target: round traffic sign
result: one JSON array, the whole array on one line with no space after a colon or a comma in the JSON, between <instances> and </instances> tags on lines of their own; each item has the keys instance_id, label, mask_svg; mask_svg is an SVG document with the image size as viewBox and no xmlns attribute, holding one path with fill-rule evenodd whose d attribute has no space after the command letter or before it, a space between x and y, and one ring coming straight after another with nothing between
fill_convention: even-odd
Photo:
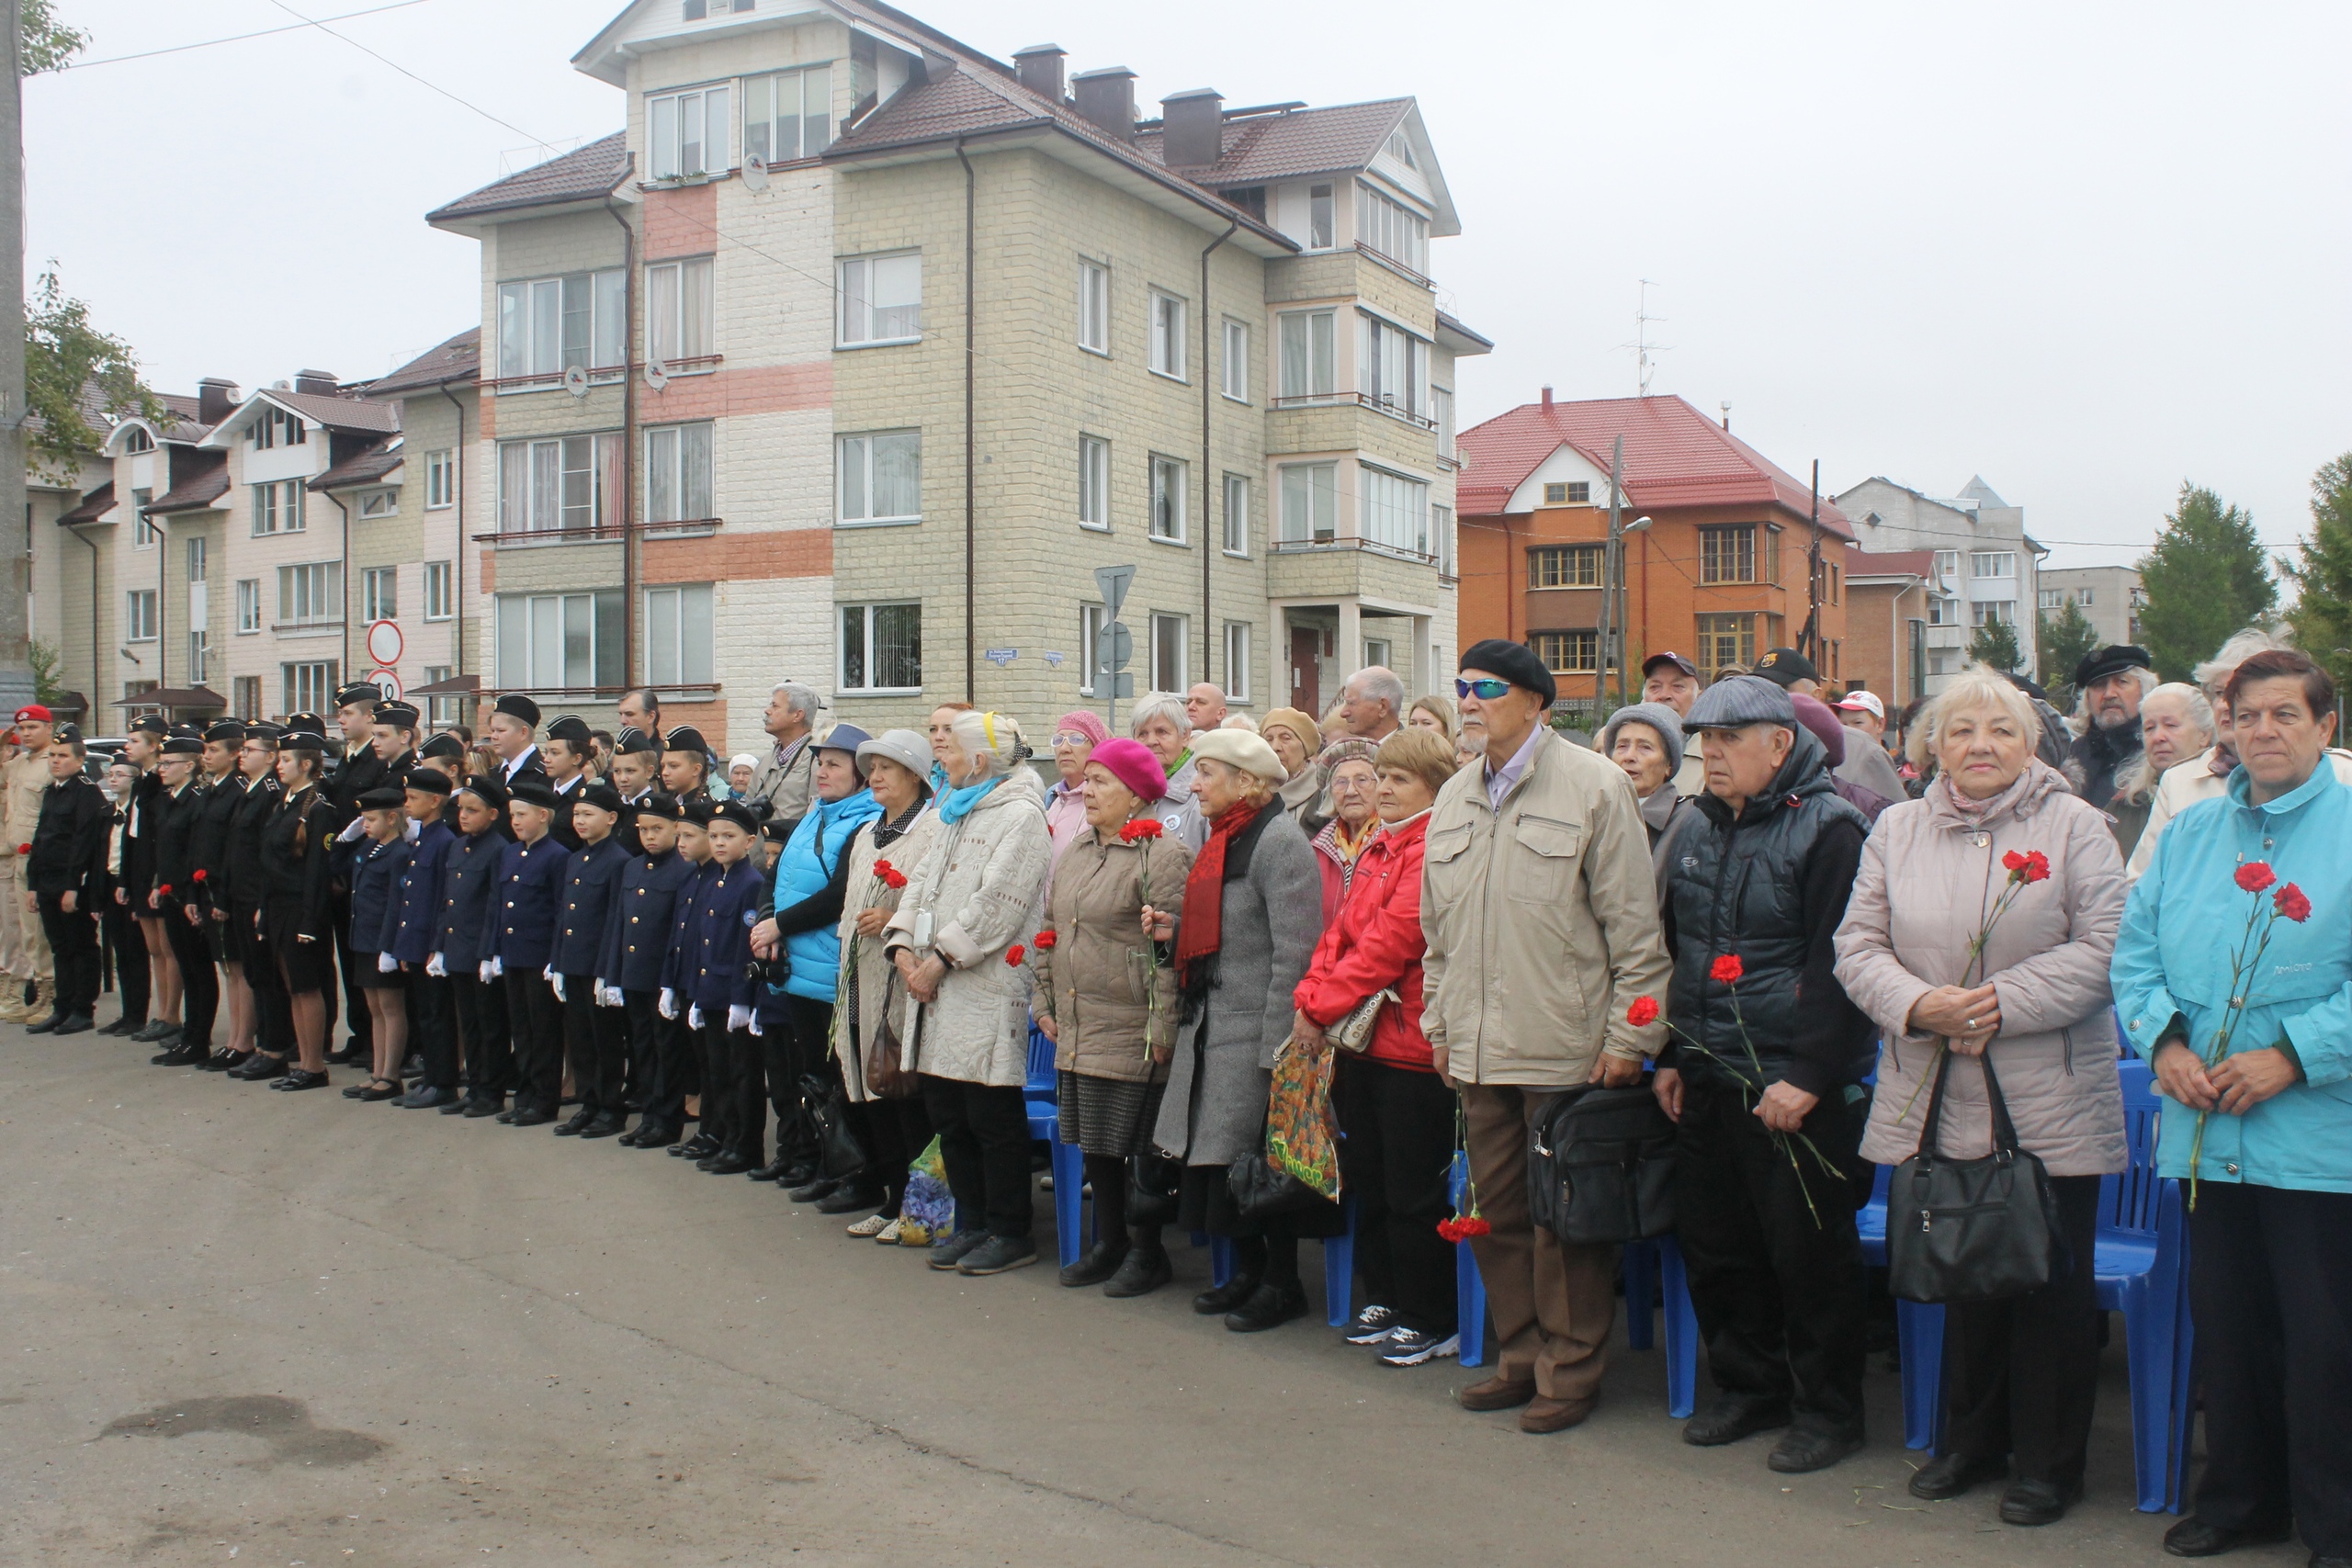
<instances>
[{"instance_id":1,"label":"round traffic sign","mask_svg":"<svg viewBox=\"0 0 2352 1568\"><path fill-rule=\"evenodd\" d=\"M387 669L377 669L369 672L367 679L380 690L386 702L397 701L401 698L403 688L399 675L393 671Z\"/></svg>"},{"instance_id":2,"label":"round traffic sign","mask_svg":"<svg viewBox=\"0 0 2352 1568\"><path fill-rule=\"evenodd\" d=\"M368 657L377 666L388 669L398 664L404 650L404 639L397 623L390 619L380 619L368 624L365 635L365 645Z\"/></svg>"}]
</instances>

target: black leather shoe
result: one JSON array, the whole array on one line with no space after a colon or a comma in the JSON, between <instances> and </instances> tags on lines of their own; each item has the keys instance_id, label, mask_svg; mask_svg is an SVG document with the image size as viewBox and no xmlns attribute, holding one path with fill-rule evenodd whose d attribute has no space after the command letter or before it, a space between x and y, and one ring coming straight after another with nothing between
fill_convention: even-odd
<instances>
[{"instance_id":1,"label":"black leather shoe","mask_svg":"<svg viewBox=\"0 0 2352 1568\"><path fill-rule=\"evenodd\" d=\"M1163 1247L1131 1244L1118 1268L1102 1289L1106 1298L1125 1299L1148 1294L1172 1280L1172 1266Z\"/></svg>"},{"instance_id":2,"label":"black leather shoe","mask_svg":"<svg viewBox=\"0 0 2352 1568\"><path fill-rule=\"evenodd\" d=\"M554 1128L555 1136L576 1136L594 1122L595 1113L584 1107Z\"/></svg>"},{"instance_id":3,"label":"black leather shoe","mask_svg":"<svg viewBox=\"0 0 2352 1568\"><path fill-rule=\"evenodd\" d=\"M503 1096L471 1096L465 1103L461 1113L468 1119L486 1119L497 1117L503 1113Z\"/></svg>"},{"instance_id":4,"label":"black leather shoe","mask_svg":"<svg viewBox=\"0 0 2352 1568\"><path fill-rule=\"evenodd\" d=\"M152 1043L163 1040L179 1027L164 1020L153 1020L134 1029L127 1037L134 1043Z\"/></svg>"},{"instance_id":5,"label":"black leather shoe","mask_svg":"<svg viewBox=\"0 0 2352 1568\"><path fill-rule=\"evenodd\" d=\"M956 1269L959 1274L975 1277L993 1276L1035 1263L1037 1257L1036 1246L1033 1236L1008 1237L990 1235L982 1244L957 1259Z\"/></svg>"},{"instance_id":6,"label":"black leather shoe","mask_svg":"<svg viewBox=\"0 0 2352 1568\"><path fill-rule=\"evenodd\" d=\"M175 1046L151 1058L151 1064L171 1067L189 1067L201 1066L210 1059L209 1048L200 1045L191 1046L183 1044Z\"/></svg>"},{"instance_id":7,"label":"black leather shoe","mask_svg":"<svg viewBox=\"0 0 2352 1568\"><path fill-rule=\"evenodd\" d=\"M1197 1294L1192 1303L1193 1311L1202 1315L1219 1315L1238 1310L1256 1292L1260 1282L1257 1277L1237 1274L1226 1284Z\"/></svg>"},{"instance_id":8,"label":"black leather shoe","mask_svg":"<svg viewBox=\"0 0 2352 1568\"><path fill-rule=\"evenodd\" d=\"M401 1097L404 1091L401 1083L393 1079L371 1079L361 1090L356 1098L362 1101L374 1102L392 1100Z\"/></svg>"},{"instance_id":9,"label":"black leather shoe","mask_svg":"<svg viewBox=\"0 0 2352 1568\"><path fill-rule=\"evenodd\" d=\"M435 1109L447 1107L459 1102L459 1097L454 1089L437 1087L420 1083L394 1102L401 1109Z\"/></svg>"},{"instance_id":10,"label":"black leather shoe","mask_svg":"<svg viewBox=\"0 0 2352 1568\"><path fill-rule=\"evenodd\" d=\"M2037 1527L2059 1522L2070 1506L2083 1495L2080 1483L2064 1483L2020 1478L2010 1484L2002 1499L1998 1512L2004 1523L2020 1527Z\"/></svg>"},{"instance_id":11,"label":"black leather shoe","mask_svg":"<svg viewBox=\"0 0 2352 1568\"><path fill-rule=\"evenodd\" d=\"M846 1183L836 1187L830 1194L815 1201L815 1210L821 1214L835 1215L865 1210L879 1210L884 1200L880 1189Z\"/></svg>"},{"instance_id":12,"label":"black leather shoe","mask_svg":"<svg viewBox=\"0 0 2352 1568\"><path fill-rule=\"evenodd\" d=\"M719 1145L715 1138L698 1134L693 1138L670 1146L667 1152L673 1156L698 1161L710 1157L718 1151Z\"/></svg>"},{"instance_id":13,"label":"black leather shoe","mask_svg":"<svg viewBox=\"0 0 2352 1568\"><path fill-rule=\"evenodd\" d=\"M786 1161L781 1156L778 1158L745 1173L749 1179L761 1182L775 1182L785 1177L791 1169Z\"/></svg>"},{"instance_id":14,"label":"black leather shoe","mask_svg":"<svg viewBox=\"0 0 2352 1568\"><path fill-rule=\"evenodd\" d=\"M803 1184L791 1188L787 1194L792 1201L799 1203L815 1202L828 1196L837 1190L840 1184L837 1180L820 1176Z\"/></svg>"},{"instance_id":15,"label":"black leather shoe","mask_svg":"<svg viewBox=\"0 0 2352 1568\"><path fill-rule=\"evenodd\" d=\"M514 1111L510 1124L516 1127L532 1127L548 1124L555 1120L554 1112L547 1110L533 1108Z\"/></svg>"},{"instance_id":16,"label":"black leather shoe","mask_svg":"<svg viewBox=\"0 0 2352 1568\"><path fill-rule=\"evenodd\" d=\"M331 1065L351 1065L362 1059L363 1050L358 1042L355 1040L347 1043L341 1051L330 1051L324 1059ZM371 1049L365 1054L372 1055Z\"/></svg>"},{"instance_id":17,"label":"black leather shoe","mask_svg":"<svg viewBox=\"0 0 2352 1568\"><path fill-rule=\"evenodd\" d=\"M1983 1483L1999 1478L2007 1473L2007 1460L1980 1460L1956 1453L1937 1457L1915 1472L1908 1483L1909 1494L1923 1500L1939 1501L1960 1496Z\"/></svg>"},{"instance_id":18,"label":"black leather shoe","mask_svg":"<svg viewBox=\"0 0 2352 1568\"><path fill-rule=\"evenodd\" d=\"M206 1061L198 1065L199 1070L223 1073L239 1065L245 1059L245 1055L223 1049L210 1055Z\"/></svg>"},{"instance_id":19,"label":"black leather shoe","mask_svg":"<svg viewBox=\"0 0 2352 1568\"><path fill-rule=\"evenodd\" d=\"M2241 1547L2283 1543L2291 1539L2291 1530L2285 1527L2238 1530L2213 1525L2192 1517L2170 1527L2164 1539L2164 1551L2169 1555L2187 1558L2199 1558L2223 1554Z\"/></svg>"},{"instance_id":20,"label":"black leather shoe","mask_svg":"<svg viewBox=\"0 0 2352 1568\"><path fill-rule=\"evenodd\" d=\"M61 1020L52 1032L59 1036L72 1035L92 1031L94 1024L89 1014L76 1013Z\"/></svg>"},{"instance_id":21,"label":"black leather shoe","mask_svg":"<svg viewBox=\"0 0 2352 1568\"><path fill-rule=\"evenodd\" d=\"M1695 1446L1720 1446L1735 1442L1756 1433L1787 1427L1792 1417L1786 1404L1738 1394L1721 1393L1709 1408L1691 1418L1683 1427L1683 1441Z\"/></svg>"},{"instance_id":22,"label":"black leather shoe","mask_svg":"<svg viewBox=\"0 0 2352 1568\"><path fill-rule=\"evenodd\" d=\"M1767 1459L1768 1467L1778 1473L1806 1473L1828 1468L1862 1449L1864 1440L1860 1434L1846 1434L1795 1428L1785 1433Z\"/></svg>"},{"instance_id":23,"label":"black leather shoe","mask_svg":"<svg viewBox=\"0 0 2352 1568\"><path fill-rule=\"evenodd\" d=\"M64 1020L65 1014L53 1010L51 1014L40 1020L26 1024L27 1032L32 1034L40 1034L53 1032Z\"/></svg>"},{"instance_id":24,"label":"black leather shoe","mask_svg":"<svg viewBox=\"0 0 2352 1568\"><path fill-rule=\"evenodd\" d=\"M583 1141L611 1137L621 1133L625 1125L625 1119L616 1112L597 1112L591 1118L587 1124L580 1129L577 1135Z\"/></svg>"},{"instance_id":25,"label":"black leather shoe","mask_svg":"<svg viewBox=\"0 0 2352 1568\"><path fill-rule=\"evenodd\" d=\"M776 1179L785 1189L797 1189L820 1179L820 1172L818 1167L804 1160L795 1159ZM776 1162L779 1166L786 1162L780 1154Z\"/></svg>"},{"instance_id":26,"label":"black leather shoe","mask_svg":"<svg viewBox=\"0 0 2352 1568\"><path fill-rule=\"evenodd\" d=\"M724 1176L741 1174L753 1168L752 1159L744 1155L722 1150L717 1155L697 1164L697 1168L712 1175Z\"/></svg>"},{"instance_id":27,"label":"black leather shoe","mask_svg":"<svg viewBox=\"0 0 2352 1568\"><path fill-rule=\"evenodd\" d=\"M1065 1287L1079 1288L1102 1284L1114 1277L1120 1270L1131 1248L1127 1238L1123 1235L1114 1240L1107 1239L1098 1243L1078 1261L1058 1270L1059 1283Z\"/></svg>"},{"instance_id":28,"label":"black leather shoe","mask_svg":"<svg viewBox=\"0 0 2352 1568\"><path fill-rule=\"evenodd\" d=\"M1246 1333L1268 1330L1306 1315L1308 1309L1307 1298L1302 1286L1261 1283L1243 1303L1225 1315L1225 1326L1231 1332Z\"/></svg>"},{"instance_id":29,"label":"black leather shoe","mask_svg":"<svg viewBox=\"0 0 2352 1568\"><path fill-rule=\"evenodd\" d=\"M288 1069L285 1060L257 1050L248 1054L242 1063L228 1069L226 1076L241 1081L259 1081L273 1080L283 1076Z\"/></svg>"},{"instance_id":30,"label":"black leather shoe","mask_svg":"<svg viewBox=\"0 0 2352 1568\"><path fill-rule=\"evenodd\" d=\"M439 1113L446 1116L457 1116L466 1114L472 1102L468 1099L455 1091L450 1091L448 1099L439 1106Z\"/></svg>"},{"instance_id":31,"label":"black leather shoe","mask_svg":"<svg viewBox=\"0 0 2352 1568\"><path fill-rule=\"evenodd\" d=\"M640 1122L640 1135L635 1146L640 1149L665 1148L672 1144L677 1142L684 1130L675 1123L650 1118Z\"/></svg>"},{"instance_id":32,"label":"black leather shoe","mask_svg":"<svg viewBox=\"0 0 2352 1568\"><path fill-rule=\"evenodd\" d=\"M144 1021L134 1021L126 1015L107 1025L97 1028L96 1032L105 1035L117 1037L132 1035L145 1027Z\"/></svg>"},{"instance_id":33,"label":"black leather shoe","mask_svg":"<svg viewBox=\"0 0 2352 1568\"><path fill-rule=\"evenodd\" d=\"M284 1091L296 1091L329 1087L330 1076L324 1071L314 1072L299 1067L291 1067L271 1086L273 1089Z\"/></svg>"}]
</instances>

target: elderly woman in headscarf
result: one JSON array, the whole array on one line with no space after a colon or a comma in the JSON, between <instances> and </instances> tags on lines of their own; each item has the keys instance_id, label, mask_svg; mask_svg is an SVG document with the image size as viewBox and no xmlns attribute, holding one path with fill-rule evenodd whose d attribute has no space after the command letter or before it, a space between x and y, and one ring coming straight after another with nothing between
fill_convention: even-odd
<instances>
[{"instance_id":1,"label":"elderly woman in headscarf","mask_svg":"<svg viewBox=\"0 0 2352 1568\"><path fill-rule=\"evenodd\" d=\"M1284 769L1262 738L1222 729L1196 738L1194 787L1211 830L1187 877L1182 928L1172 914L1148 906L1141 911L1145 933L1157 942L1173 941L1182 1005L1174 1057L1154 1140L1183 1167L1180 1224L1231 1240L1236 1268L1228 1282L1194 1298L1196 1313L1224 1315L1228 1329L1242 1333L1272 1328L1306 1312L1296 1252L1301 1236L1339 1234L1343 1223L1336 1203L1309 1213L1252 1218L1243 1214L1227 1184L1229 1167L1262 1156L1273 1064L1295 1022L1293 998L1321 933L1314 852L1273 794Z\"/></svg>"},{"instance_id":2,"label":"elderly woman in headscarf","mask_svg":"<svg viewBox=\"0 0 2352 1568\"><path fill-rule=\"evenodd\" d=\"M2212 703L2195 684L2166 682L2143 695L2141 710L2142 749L2118 772L2116 794L2110 807L2121 852L2128 861L2147 824L2155 791L2166 769L2197 758L2214 743L2216 728Z\"/></svg>"},{"instance_id":3,"label":"elderly woman in headscarf","mask_svg":"<svg viewBox=\"0 0 2352 1568\"><path fill-rule=\"evenodd\" d=\"M1300 709L1284 707L1270 710L1261 720L1260 734L1266 739L1285 770L1285 779L1277 791L1282 805L1310 836L1319 826L1319 807L1323 781L1315 759L1323 743L1315 717Z\"/></svg>"},{"instance_id":4,"label":"elderly woman in headscarf","mask_svg":"<svg viewBox=\"0 0 2352 1568\"><path fill-rule=\"evenodd\" d=\"M1649 842L1654 851L1685 799L1675 787L1684 754L1680 713L1662 703L1642 703L1619 708L1602 727L1596 750L1617 764L1629 776L1639 800Z\"/></svg>"},{"instance_id":5,"label":"elderly woman in headscarf","mask_svg":"<svg viewBox=\"0 0 2352 1568\"><path fill-rule=\"evenodd\" d=\"M1322 924L1329 926L1346 898L1355 863L1379 826L1374 796L1377 784L1374 761L1377 748L1374 742L1351 737L1329 743L1319 755L1319 772L1326 781L1333 813L1309 841L1317 855L1322 880Z\"/></svg>"},{"instance_id":6,"label":"elderly woman in headscarf","mask_svg":"<svg viewBox=\"0 0 2352 1568\"><path fill-rule=\"evenodd\" d=\"M1089 709L1074 710L1061 716L1050 739L1057 778L1046 790L1046 821L1057 857L1087 830L1086 812L1080 793L1086 764L1095 748L1111 739L1105 721Z\"/></svg>"}]
</instances>

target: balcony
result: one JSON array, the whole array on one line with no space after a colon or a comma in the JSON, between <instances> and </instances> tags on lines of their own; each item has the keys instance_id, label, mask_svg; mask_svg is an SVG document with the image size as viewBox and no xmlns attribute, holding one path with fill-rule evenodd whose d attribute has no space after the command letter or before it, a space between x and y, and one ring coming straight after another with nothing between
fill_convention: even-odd
<instances>
[{"instance_id":1,"label":"balcony","mask_svg":"<svg viewBox=\"0 0 2352 1568\"><path fill-rule=\"evenodd\" d=\"M1357 599L1408 604L1429 604L1437 598L1449 577L1442 576L1439 558L1420 550L1349 536L1275 542L1269 547L1268 596L1275 600Z\"/></svg>"}]
</instances>

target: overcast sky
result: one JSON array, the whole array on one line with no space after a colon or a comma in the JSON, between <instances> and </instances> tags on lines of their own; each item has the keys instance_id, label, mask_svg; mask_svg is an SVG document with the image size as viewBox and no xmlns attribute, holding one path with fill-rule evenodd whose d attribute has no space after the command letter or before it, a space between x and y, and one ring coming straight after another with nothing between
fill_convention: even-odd
<instances>
[{"instance_id":1,"label":"overcast sky","mask_svg":"<svg viewBox=\"0 0 2352 1568\"><path fill-rule=\"evenodd\" d=\"M1562 399L1631 394L1637 279L1647 277L1660 354L1652 390L1683 395L1803 479L1815 457L1831 493L1874 473L1941 495L1981 472L2065 565L2130 561L2188 479L2251 509L2267 541L2284 548L2305 526L2312 470L2352 446L2351 99L2341 89L2352 6L2317 5L1584 6L1484 0L1191 0L1175 9L1125 0L917 0L924 18L997 57L1046 39L1071 51L1070 70L1129 65L1142 100L1207 85L1233 104L1418 96L1464 229L1432 250L1445 305L1498 344L1457 378L1465 425L1554 388ZM313 366L350 378L379 373L477 319L477 247L424 226L424 210L539 157L620 126L619 94L568 65L619 0L423 0L335 29L520 130L496 124L339 39L311 28L37 79L25 87L29 265L52 259L103 326L133 341L158 388L183 392L211 373L253 388ZM277 0L57 0L62 17L93 34L90 61L292 22ZM291 0L308 17L328 18L382 0Z\"/></svg>"}]
</instances>

